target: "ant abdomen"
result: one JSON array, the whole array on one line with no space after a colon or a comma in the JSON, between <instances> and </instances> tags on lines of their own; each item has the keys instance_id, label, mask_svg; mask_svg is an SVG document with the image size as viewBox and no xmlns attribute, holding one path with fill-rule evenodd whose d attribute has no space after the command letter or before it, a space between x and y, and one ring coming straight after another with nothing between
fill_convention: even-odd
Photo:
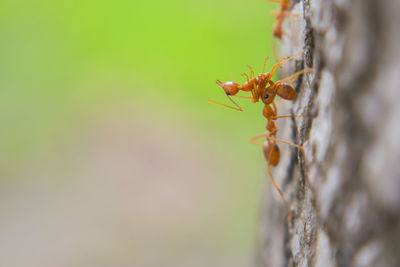
<instances>
[{"instance_id":1,"label":"ant abdomen","mask_svg":"<svg viewBox=\"0 0 400 267\"><path fill-rule=\"evenodd\" d=\"M275 36L280 39L282 38L283 32L281 28L280 23L278 25L277 23L275 27L274 25L274 32L273 30L274 36Z\"/></svg>"},{"instance_id":2,"label":"ant abdomen","mask_svg":"<svg viewBox=\"0 0 400 267\"><path fill-rule=\"evenodd\" d=\"M224 90L227 95L236 95L241 88L241 85L235 82L230 81L228 82L222 83L221 81L217 80L216 83Z\"/></svg>"},{"instance_id":3,"label":"ant abdomen","mask_svg":"<svg viewBox=\"0 0 400 267\"><path fill-rule=\"evenodd\" d=\"M280 160L280 151L278 145L274 142L270 142L266 141L263 146L264 155L268 163L274 166L277 166Z\"/></svg>"}]
</instances>

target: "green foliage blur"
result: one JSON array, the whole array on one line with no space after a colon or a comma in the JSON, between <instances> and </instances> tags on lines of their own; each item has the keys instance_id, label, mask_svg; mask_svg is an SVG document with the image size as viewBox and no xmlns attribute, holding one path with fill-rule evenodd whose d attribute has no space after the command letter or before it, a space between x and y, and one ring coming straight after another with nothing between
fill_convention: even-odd
<instances>
[{"instance_id":1,"label":"green foliage blur","mask_svg":"<svg viewBox=\"0 0 400 267\"><path fill-rule=\"evenodd\" d=\"M233 75L241 82L245 81L239 74L249 71L245 65L250 64L257 72L261 70L265 57L272 54L272 26L274 19L270 12L275 6L263 0L235 1L218 0L190 1L128 1L124 0L108 1L99 0L95 1L3 0L0 11L0 119L2 127L0 134L0 183L6 185L35 181L39 175L31 175L33 169L58 174L51 177L61 186L74 180L79 186L80 176L69 171L70 156L66 151L72 147L77 147L76 155L83 155L78 148L84 146L105 128L112 133L114 116L121 117L122 124L142 129L143 135L138 135L138 142L153 130L173 143L167 153L174 154L173 149L181 143L197 148L195 154L188 159L196 161L196 155L209 163L197 166L215 174L221 205L209 214L219 226L215 230L210 229L212 223L197 228L200 234L190 237L194 245L205 232L211 236L220 231L218 248L228 255L238 253L248 260L253 254L259 199L262 190L265 164L259 148L250 144L247 138L265 131L261 104L253 105L243 98L238 101L246 111L238 112L209 103L208 99L230 104L223 92L214 82L218 79L226 82ZM148 145L142 147L145 151L152 143L157 144L157 135L150 134ZM160 145L150 149L156 154ZM186 165L184 158L176 163ZM267 68L275 62L269 60ZM210 242L204 237L204 244Z\"/></svg>"}]
</instances>

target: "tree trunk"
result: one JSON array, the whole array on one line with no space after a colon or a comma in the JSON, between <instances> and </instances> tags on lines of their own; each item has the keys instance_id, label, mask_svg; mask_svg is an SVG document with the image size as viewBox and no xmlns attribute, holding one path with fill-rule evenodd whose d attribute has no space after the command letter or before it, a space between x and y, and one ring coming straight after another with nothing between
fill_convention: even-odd
<instances>
[{"instance_id":1,"label":"tree trunk","mask_svg":"<svg viewBox=\"0 0 400 267\"><path fill-rule=\"evenodd\" d=\"M314 68L314 73L304 74L297 87L298 99L291 108L292 113L304 116L282 124L285 119L281 119L278 138L304 145L304 152L288 147L282 148L288 153L282 155L281 163L273 171L275 178L281 186L293 212L291 221L287 220L287 211L273 188L269 186L262 208L256 266L400 266L400 150L400 0L305 0L295 2L284 24L284 35L282 39L282 56L290 55L305 49L303 60L294 62L285 72L292 72L305 67ZM304 15L304 20L292 13Z\"/></svg>"}]
</instances>

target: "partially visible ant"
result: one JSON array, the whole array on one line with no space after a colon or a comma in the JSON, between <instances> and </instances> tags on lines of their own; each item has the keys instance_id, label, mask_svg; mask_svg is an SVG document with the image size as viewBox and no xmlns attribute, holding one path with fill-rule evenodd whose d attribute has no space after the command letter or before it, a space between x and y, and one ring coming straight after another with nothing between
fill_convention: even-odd
<instances>
[{"instance_id":1,"label":"partially visible ant","mask_svg":"<svg viewBox=\"0 0 400 267\"><path fill-rule=\"evenodd\" d=\"M281 5L281 10L276 13L276 21L274 25L273 30L274 36L280 39L281 39L283 34L282 25L284 20L286 16L289 12L290 4L290 0L267 0L268 2L272 2L277 3Z\"/></svg>"},{"instance_id":2,"label":"partially visible ant","mask_svg":"<svg viewBox=\"0 0 400 267\"><path fill-rule=\"evenodd\" d=\"M269 73L264 73L265 67L268 57L266 59L264 63L263 71L256 77L252 68L248 66L250 70L250 77L246 74L241 74L248 79L244 84L240 85L239 83L230 81L224 83L218 80L217 83L224 91L229 99L236 107L230 106L209 100L210 102L240 111L244 110L230 97L235 95L240 91L251 92L251 100L254 104L261 99L264 104L263 115L267 120L266 128L268 132L252 137L250 140L253 144L257 138L265 137L266 139L263 145L264 155L268 164L267 167L269 177L284 203L289 213L289 221L291 220L292 214L289 204L286 200L281 189L276 182L271 172L271 166L278 166L280 159L280 151L277 142L284 143L296 147L301 150L303 150L302 146L289 142L277 139L276 135L278 131L276 120L280 118L288 118L302 116L300 115L290 115L278 116L277 108L274 102L276 95L286 100L296 100L298 95L291 84L302 74L313 71L310 69L304 69L292 75L274 83L272 78L278 68L285 62L296 57L296 55L284 58L274 65Z\"/></svg>"}]
</instances>

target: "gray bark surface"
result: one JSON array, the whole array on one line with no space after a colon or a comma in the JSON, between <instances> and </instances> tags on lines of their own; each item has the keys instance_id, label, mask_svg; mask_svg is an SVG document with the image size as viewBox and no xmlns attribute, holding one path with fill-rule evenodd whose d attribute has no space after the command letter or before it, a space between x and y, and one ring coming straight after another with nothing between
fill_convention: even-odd
<instances>
[{"instance_id":1,"label":"gray bark surface","mask_svg":"<svg viewBox=\"0 0 400 267\"><path fill-rule=\"evenodd\" d=\"M282 40L282 56L292 55L301 50L307 51L302 58L283 71L288 74L305 67L312 67L315 72L302 76L297 85L298 98L291 108L292 113L305 115L290 122L280 122L278 138L304 145L304 152L291 148L280 146L283 153L280 164L273 171L274 176L282 188L293 212L292 221L287 220L287 212L273 187L269 185L262 206L256 266L400 266L400 146L400 0L375 0L304 0L293 4L291 12L304 15L304 19L290 15L285 21L285 34ZM279 108L279 115L286 113Z\"/></svg>"}]
</instances>

